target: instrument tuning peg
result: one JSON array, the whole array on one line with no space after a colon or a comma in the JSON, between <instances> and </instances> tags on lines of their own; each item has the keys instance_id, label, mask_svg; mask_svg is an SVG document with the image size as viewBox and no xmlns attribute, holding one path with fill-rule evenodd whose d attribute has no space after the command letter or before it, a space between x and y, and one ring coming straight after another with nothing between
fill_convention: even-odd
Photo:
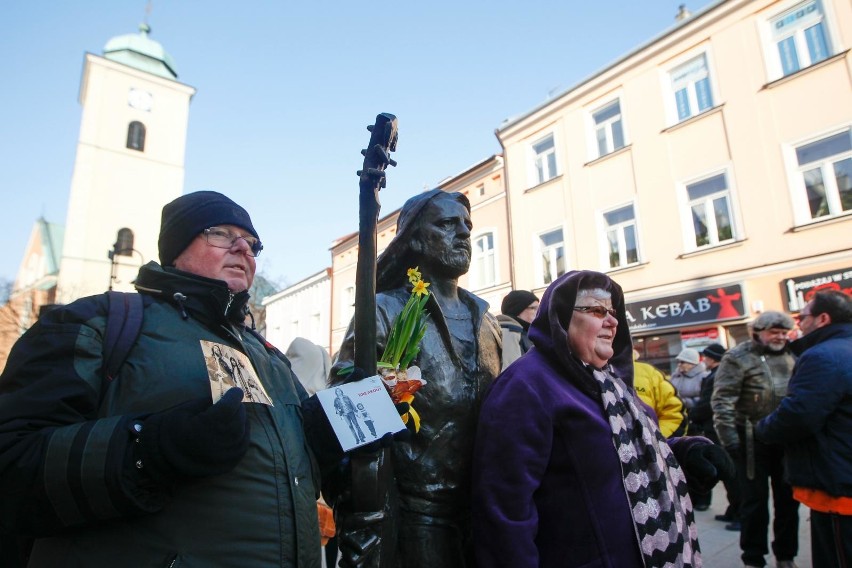
<instances>
[{"instance_id":1,"label":"instrument tuning peg","mask_svg":"<svg viewBox=\"0 0 852 568\"><path fill-rule=\"evenodd\" d=\"M367 152L367 149L362 149L361 151L361 155L364 156L366 156Z\"/></svg>"},{"instance_id":2,"label":"instrument tuning peg","mask_svg":"<svg viewBox=\"0 0 852 568\"><path fill-rule=\"evenodd\" d=\"M397 162L394 160L389 158L388 161L389 165L394 167L397 166Z\"/></svg>"},{"instance_id":3,"label":"instrument tuning peg","mask_svg":"<svg viewBox=\"0 0 852 568\"><path fill-rule=\"evenodd\" d=\"M363 171L364 170L358 170L356 173L356 175L360 177L361 175L362 177Z\"/></svg>"},{"instance_id":4,"label":"instrument tuning peg","mask_svg":"<svg viewBox=\"0 0 852 568\"><path fill-rule=\"evenodd\" d=\"M368 131L371 132L373 131L373 126L375 125L368 125L367 128Z\"/></svg>"}]
</instances>

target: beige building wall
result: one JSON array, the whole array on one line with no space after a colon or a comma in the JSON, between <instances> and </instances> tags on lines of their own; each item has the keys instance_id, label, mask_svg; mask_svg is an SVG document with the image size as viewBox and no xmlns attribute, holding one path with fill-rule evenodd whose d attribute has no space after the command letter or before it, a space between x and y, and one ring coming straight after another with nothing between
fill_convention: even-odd
<instances>
[{"instance_id":1,"label":"beige building wall","mask_svg":"<svg viewBox=\"0 0 852 568\"><path fill-rule=\"evenodd\" d=\"M506 208L503 175L503 161L501 156L491 156L460 173L440 181L438 188L448 192L460 192L466 195L471 203L471 219L473 223L472 240L474 247L473 261L469 273L460 279L460 285L480 296L490 303L492 311L499 310L500 300L511 288L511 260L509 248L510 239ZM339 348L354 313L354 305L358 248L358 233L353 233L337 240L332 245L331 352L333 356ZM400 210L395 210L379 220L377 228L377 249L380 255L396 234L396 225Z\"/></svg>"},{"instance_id":2,"label":"beige building wall","mask_svg":"<svg viewBox=\"0 0 852 568\"><path fill-rule=\"evenodd\" d=\"M607 272L624 287L629 302L641 302L715 290L719 286L740 285L743 305L737 316L724 323L707 318L701 324L674 317L634 331L637 337L659 335L662 328L681 336L681 341L668 340L667 349L676 354L692 330L715 329L721 342L729 344L745 336L744 325L764 309L797 310L797 305L787 300L786 280L852 268L852 150L849 145L852 122L852 5L844 0L810 2L729 0L715 3L568 91L498 129L497 136L504 148L513 239L513 277L517 287L543 291L550 279L545 273L584 268ZM778 44L782 31L818 25L826 38L827 56L811 64L805 32L793 33L802 69L784 75ZM613 212L631 206L639 256L610 263L608 229L624 235L623 219ZM802 173L820 167L827 181L829 214L812 217ZM730 220L731 235L709 225L710 242L697 242L692 213L695 206L722 227ZM565 262L555 262L541 235L562 229ZM809 149L820 158L800 166L797 154ZM729 210L719 219L713 204L719 197ZM621 145L617 144L612 120L620 121ZM687 99L693 113L678 113ZM546 159L551 142L555 166ZM603 132L603 156L597 132ZM617 101L617 112L606 112Z\"/></svg>"},{"instance_id":3,"label":"beige building wall","mask_svg":"<svg viewBox=\"0 0 852 568\"><path fill-rule=\"evenodd\" d=\"M331 270L326 268L264 299L262 303L265 309L266 339L284 353L296 337L302 337L328 350L329 346L331 283Z\"/></svg>"},{"instance_id":4,"label":"beige building wall","mask_svg":"<svg viewBox=\"0 0 852 568\"><path fill-rule=\"evenodd\" d=\"M183 192L185 147L190 99L195 92L195 88L92 54L86 54L84 64L80 94L82 118L70 194L58 288L58 300L64 304L79 297L105 291L110 284L111 264L107 253L113 248L119 228L130 228L134 235L134 254L117 256L114 289L131 291L131 282L143 261L157 260L157 237L162 206ZM135 120L145 125L144 150L127 148L129 126Z\"/></svg>"}]
</instances>

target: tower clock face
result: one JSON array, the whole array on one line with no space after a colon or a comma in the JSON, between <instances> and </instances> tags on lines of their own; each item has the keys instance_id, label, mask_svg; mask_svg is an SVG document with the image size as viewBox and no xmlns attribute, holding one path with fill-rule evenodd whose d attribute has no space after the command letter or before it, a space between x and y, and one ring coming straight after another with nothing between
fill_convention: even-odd
<instances>
[{"instance_id":1,"label":"tower clock face","mask_svg":"<svg viewBox=\"0 0 852 568\"><path fill-rule=\"evenodd\" d=\"M153 97L149 92L139 89L131 88L128 95L128 103L130 107L140 110L148 112L152 109Z\"/></svg>"}]
</instances>

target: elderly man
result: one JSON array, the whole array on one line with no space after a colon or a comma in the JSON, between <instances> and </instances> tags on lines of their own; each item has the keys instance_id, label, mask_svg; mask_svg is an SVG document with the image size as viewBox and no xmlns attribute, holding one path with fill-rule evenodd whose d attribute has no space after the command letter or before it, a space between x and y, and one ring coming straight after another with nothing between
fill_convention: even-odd
<instances>
[{"instance_id":1,"label":"elderly man","mask_svg":"<svg viewBox=\"0 0 852 568\"><path fill-rule=\"evenodd\" d=\"M17 342L0 379L0 526L36 537L29 567L82 566L320 566L320 554L315 485L299 407L306 394L283 359L243 324L261 243L247 211L222 194L206 191L181 196L164 207L158 245L161 265L151 262L141 268L135 285L145 301L140 334L119 373L110 380L104 376L104 344L108 304L105 295L84 298L48 313ZM217 401L213 396L216 351L239 361L246 385L264 395L254 403L244 402L242 389L232 387Z\"/></svg>"},{"instance_id":2,"label":"elderly man","mask_svg":"<svg viewBox=\"0 0 852 568\"><path fill-rule=\"evenodd\" d=\"M748 567L761 567L765 565L764 555L768 554L769 500L769 484L771 479L774 513L772 549L779 568L793 568L798 548L798 503L792 498L792 488L783 479L783 449L780 445L768 444L755 439L753 429L755 424L775 410L787 392L787 386L795 361L788 348L788 334L794 326L793 318L781 312L768 311L759 315L752 324L752 339L729 350L722 359L716 373L711 402L714 426L721 444L728 450L737 463L737 474L741 495L740 518L741 524L740 545L744 564Z\"/></svg>"},{"instance_id":3,"label":"elderly man","mask_svg":"<svg viewBox=\"0 0 852 568\"><path fill-rule=\"evenodd\" d=\"M839 291L822 291L816 293L799 314L799 327L804 335L790 345L799 358L790 380L788 395L773 413L758 423L755 433L766 443L784 444L787 479L793 487L793 497L811 509L811 541L813 566L821 568L841 568L852 564L852 370L849 363L852 358L852 298Z\"/></svg>"},{"instance_id":4,"label":"elderly man","mask_svg":"<svg viewBox=\"0 0 852 568\"><path fill-rule=\"evenodd\" d=\"M480 403L486 389L500 370L500 331L495 319L487 310L487 303L458 286L458 278L467 272L471 258L469 201L461 194L432 190L409 199L401 209L395 238L377 261L377 353L382 353L389 328L412 293L406 274L408 268L419 267L423 280L430 283L427 308L429 319L416 364L421 368L427 384L417 392L413 403L421 419L420 431L407 441L397 441L392 447L392 460L395 478L391 493L397 496L393 504L398 511L395 521L398 531L396 558L400 564L409 567L473 567L470 522L470 473L473 444ZM337 501L342 558L353 561L372 538L370 531L351 521L357 512L352 511L345 495ZM351 325L339 353L335 369L347 366L353 358L354 333ZM331 382L339 382L342 378L333 372ZM395 545L384 541L383 546Z\"/></svg>"}]
</instances>

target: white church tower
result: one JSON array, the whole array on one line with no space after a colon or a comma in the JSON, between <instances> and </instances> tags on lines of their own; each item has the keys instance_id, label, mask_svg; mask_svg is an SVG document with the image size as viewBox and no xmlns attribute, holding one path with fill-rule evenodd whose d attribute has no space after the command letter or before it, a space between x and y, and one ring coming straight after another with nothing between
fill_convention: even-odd
<instances>
[{"instance_id":1,"label":"white church tower","mask_svg":"<svg viewBox=\"0 0 852 568\"><path fill-rule=\"evenodd\" d=\"M177 81L177 73L172 60L159 43L149 38L150 27L142 23L140 33L113 37L105 46L103 56L85 54L79 100L82 107L81 125L72 180L57 287L57 303L67 303L83 296L99 293L109 289L132 291L132 281L140 264L157 259L157 239L162 205L182 194L189 105L195 89Z\"/></svg>"}]
</instances>

